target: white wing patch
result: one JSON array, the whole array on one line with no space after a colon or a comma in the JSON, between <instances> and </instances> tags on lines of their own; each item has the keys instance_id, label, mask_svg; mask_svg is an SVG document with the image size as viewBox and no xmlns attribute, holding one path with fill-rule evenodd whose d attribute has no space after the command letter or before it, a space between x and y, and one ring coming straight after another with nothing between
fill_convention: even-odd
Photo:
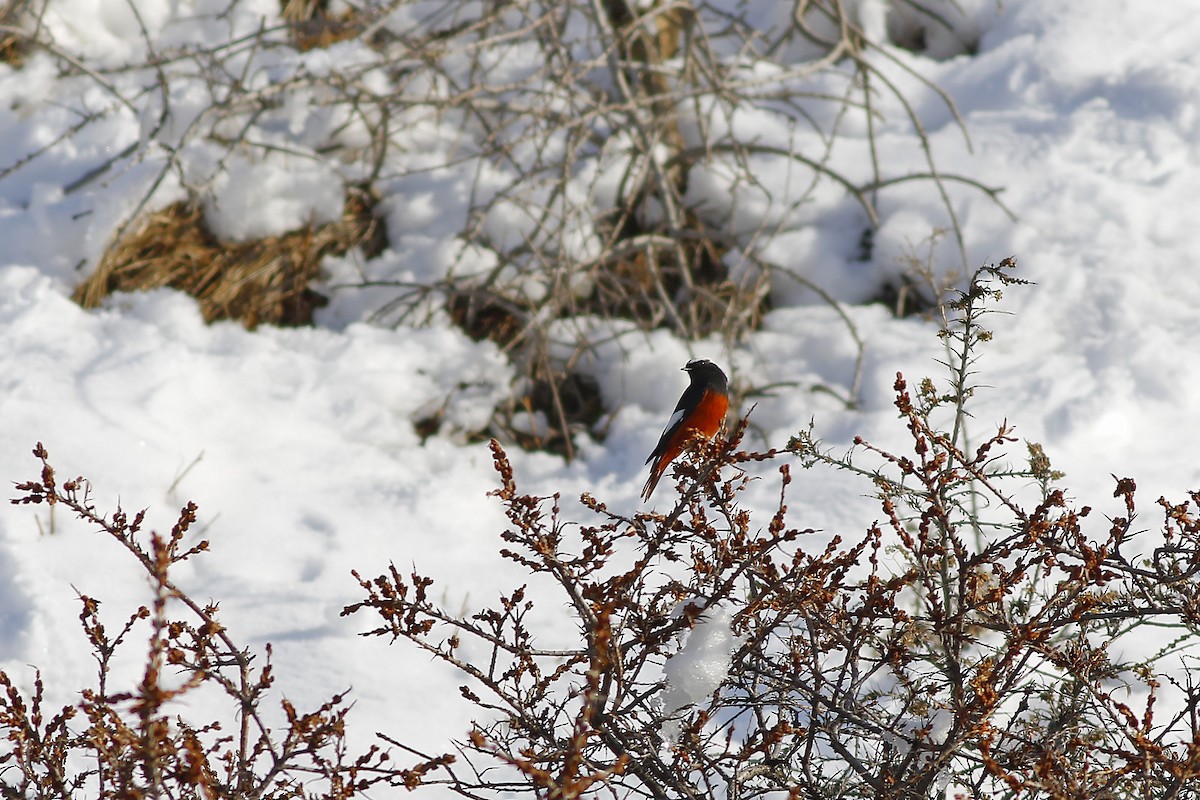
<instances>
[{"instance_id":1,"label":"white wing patch","mask_svg":"<svg viewBox=\"0 0 1200 800\"><path fill-rule=\"evenodd\" d=\"M686 409L682 408L678 408L674 413L664 429L663 435L665 436L677 426L683 419L686 413Z\"/></svg>"}]
</instances>

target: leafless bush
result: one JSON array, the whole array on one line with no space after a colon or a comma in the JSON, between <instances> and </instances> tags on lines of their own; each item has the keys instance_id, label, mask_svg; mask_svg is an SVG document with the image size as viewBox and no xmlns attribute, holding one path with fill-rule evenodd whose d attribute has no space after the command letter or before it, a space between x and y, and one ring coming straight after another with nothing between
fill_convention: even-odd
<instances>
[{"instance_id":1,"label":"leafless bush","mask_svg":"<svg viewBox=\"0 0 1200 800\"><path fill-rule=\"evenodd\" d=\"M428 40L401 36L412 52L427 52L436 40L439 56L427 64L446 88L432 105L479 144L477 169L464 238L466 258L450 269L444 291L454 319L467 330L490 336L520 359L532 381L558 384L598 333L608 336L615 329L591 324L596 317L632 319L636 327L617 327L615 336L665 325L689 340L716 334L732 345L753 328L767 309L771 276L794 266L772 262L762 247L779 231L804 224L800 212L826 185L836 185L859 201L865 242L877 222L876 198L895 185L924 179L944 200L953 239L965 263L965 252L948 185L957 182L996 194L962 176L941 174L915 112L888 73L905 69L864 37L853 14L841 2L811 1L751 18L740 5L718 2L631 3L620 0L553 3L511 2L444 10ZM929 169L918 174L889 175L877 152L873 123L881 92L899 102L920 136ZM869 179L841 173L831 157L848 117L864 120ZM440 308L425 286L409 286L380 311L380 319L418 319ZM783 199L759 179L769 169L790 171L806 189ZM572 422L558 406L542 406L569 455ZM763 215L742 210L765 196L773 208ZM427 71L411 72L412 84L426 85Z\"/></svg>"},{"instance_id":2,"label":"leafless bush","mask_svg":"<svg viewBox=\"0 0 1200 800\"><path fill-rule=\"evenodd\" d=\"M335 275L323 289L330 292L371 291L379 300L374 319L386 324L452 321L477 338L490 337L509 352L523 374L510 403L499 409L489 433L573 455L572 436L595 428L596 414L562 401L581 373L578 362L598 340L665 326L688 340L715 335L732 344L754 328L769 306L768 290L776 275L806 281L795 266L769 257L766 245L781 232L817 223L806 211L829 186L853 198L861 212L864 256L878 221L877 200L896 186L924 182L944 203L950 237L967 267L953 196L956 185L996 198L996 190L939 169L914 105L899 87L910 69L862 31L855 5L833 0L749 7L731 0L554 0L502 0L445 4L400 0L358 0L336 7L313 0L281 0L278 21L264 21L234 0L150 31L131 0L128 13L141 25L141 40L121 62L73 51L52 23L53 0L26 0L3 30L23 47L50 56L60 68L63 116L57 138L0 166L0 179L17 180L33 163L99 129L118 131L107 156L63 187L66 196L92 192L121 175L137 184L138 200L114 218L110 242L118 249L152 212L181 199L212 212L225 177L268 159L317 164L346 185L365 185L379 194L392 222L392 246L405 257ZM876 130L883 105L911 122L927 168L893 172L880 154ZM901 2L910 47L924 26L949 27L953 21L928 3ZM856 139L864 155L851 175L832 156L851 123L867 131ZM439 205L433 222L405 222L430 194ZM515 417L544 415L544 430L522 439ZM787 190L762 179L771 172L790 174ZM433 243L456 236L456 249L434 253ZM337 45L340 55L333 67L321 49ZM928 85L955 118L952 99Z\"/></svg>"},{"instance_id":3,"label":"leafless bush","mask_svg":"<svg viewBox=\"0 0 1200 800\"><path fill-rule=\"evenodd\" d=\"M802 430L783 450L741 451L744 423L675 466L680 495L669 513L620 514L589 494L581 499L592 520L569 521L555 498L522 495L501 445L492 445L508 522L499 554L529 571L528 581L470 615L442 609L429 579L395 569L360 583L366 596L343 613L379 615L373 634L399 639L462 671L461 694L477 708L473 728L445 754L383 735L381 745L355 758L345 751L346 705L341 694L307 714L280 700L284 723L272 730L265 710L274 677L270 662L258 666L217 619L216 602L197 603L169 577L172 566L204 553L205 541L188 542L197 510L189 503L167 537L142 531L143 516L96 512L83 478L60 482L39 444L40 479L19 484L16 502L62 505L128 551L151 579L151 602L114 622L102 618L97 600L81 596L83 631L98 662L97 678L78 703L50 712L40 676L28 693L0 672L0 788L7 797L352 797L385 786L439 785L462 796L746 798L786 792L789 797L928 798L948 788L973 798L1188 798L1200 776L1200 693L1192 677L1200 614L1200 492L1179 503L1159 498L1163 526L1155 536L1138 529L1135 481L1116 478L1113 516L1100 520L1090 506L1074 507L1042 448L1028 443L1022 467L1011 464L1012 430L1005 424L978 446L963 445L976 356L991 334L981 325L1002 287L1015 283L1006 262L980 271L945 314L948 381L896 379L896 405L911 444L901 453L858 441L854 453L834 457ZM787 499L797 466L843 469L874 488L882 516L861 533L815 531L792 523ZM739 505L739 492L775 463L780 498L767 521ZM179 699L205 686L228 698L228 715L205 721L173 715ZM146 642L136 686L119 686L109 666L140 639ZM390 752L418 758L413 766L394 767ZM572 629L554 624L566 606Z\"/></svg>"},{"instance_id":4,"label":"leafless bush","mask_svg":"<svg viewBox=\"0 0 1200 800\"><path fill-rule=\"evenodd\" d=\"M0 671L0 794L7 798L195 798L199 799L318 798L341 800L358 796L381 783L414 783L418 773L387 766L386 754L374 747L355 757L348 752L345 739L348 704L341 693L310 712L299 711L285 698L278 698L283 721L272 728L266 704L276 702L272 687L275 679L268 646L263 659L246 650L219 621L216 601L197 602L170 577L172 567L208 551L208 541L189 541L198 507L188 502L168 536L143 530L144 511L130 518L122 509L104 516L92 505L89 483L81 478L59 482L40 443L33 452L42 464L40 480L19 484L16 502L61 505L124 548L144 568L153 590L151 601L123 619L104 619L98 599L80 595L82 629L98 665L95 684L82 690L80 702L56 710L46 709L45 689L39 672L30 695L22 692L11 675ZM183 697L207 687L227 699L222 716L208 720L189 719L181 713ZM120 685L110 670L117 656L134 650L145 640L143 675L135 686Z\"/></svg>"},{"instance_id":5,"label":"leafless bush","mask_svg":"<svg viewBox=\"0 0 1200 800\"><path fill-rule=\"evenodd\" d=\"M786 792L789 797L930 798L952 785L960 795L981 798L1187 797L1200 773L1200 694L1190 677L1200 616L1200 493L1181 505L1159 500L1166 519L1155 542L1135 527L1134 481L1117 479L1115 515L1098 523L1091 507L1072 507L1043 451L1031 444L1026 467L1010 466L1006 452L1014 440L1007 424L970 451L960 446L973 357L990 335L980 324L985 308L1012 279L1006 264L980 271L948 313L943 335L958 358L945 385L896 377L896 406L911 438L907 452L890 452L859 441L854 457L833 457L803 433L784 451L739 451L741 427L676 468L682 491L670 513L620 514L588 494L581 499L595 519L577 522L563 517L557 498L522 495L501 446L492 444L508 521L499 555L528 569L530 581L469 616L440 608L430 579L395 569L361 582L366 597L344 613L373 612L381 622L370 634L402 639L464 673L463 695L478 707L476 724L456 747L458 759L423 777L463 796L745 798ZM787 502L794 461L807 468L846 468L874 487L883 516L863 533L823 537L790 521ZM738 493L757 464L778 463L779 502L770 520L758 520L738 504ZM544 604L570 609L576 638L561 643L539 622ZM1149 629L1163 646L1145 648Z\"/></svg>"}]
</instances>

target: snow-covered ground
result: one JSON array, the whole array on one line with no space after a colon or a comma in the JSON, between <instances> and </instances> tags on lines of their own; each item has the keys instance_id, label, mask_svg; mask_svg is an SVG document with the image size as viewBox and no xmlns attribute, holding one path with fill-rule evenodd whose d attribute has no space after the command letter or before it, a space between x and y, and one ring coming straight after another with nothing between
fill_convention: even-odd
<instances>
[{"instance_id":1,"label":"snow-covered ground","mask_svg":"<svg viewBox=\"0 0 1200 800\"><path fill-rule=\"evenodd\" d=\"M183 502L195 500L211 550L175 575L198 598L217 598L227 627L252 648L273 642L280 687L302 708L352 686L360 731L382 730L434 752L467 729L453 674L414 651L357 635L368 622L338 613L361 596L350 569L374 576L391 562L435 576L448 606L478 606L521 580L495 553L503 523L488 449L439 435L421 443L412 421L450 398L448 429L478 426L514 374L499 350L448 327L392 329L367 323L368 302L338 301L315 329L244 329L235 323L204 324L193 300L169 290L115 297L99 310L84 311L68 298L154 175L154 153L68 193L68 186L154 126L156 96L143 95L147 108L99 121L24 165L13 166L77 122L80 109L112 102L98 81L59 82L50 56L34 54L20 70L0 65L0 473L8 483L37 478L34 442L43 441L63 478L81 473L93 480L98 508L148 506L152 525L168 529ZM1021 437L1041 442L1074 496L1107 512L1113 474L1137 478L1144 510L1161 494L1178 501L1200 482L1195 409L1200 408L1200 224L1200 4L1115 0L1007 0L966 4L981 36L977 53L938 60L890 47L908 69L946 89L964 120L971 144L939 100L908 76L940 168L1000 187L1014 222L976 191L953 195L972 264L1015 256L1032 287L1008 289L979 368L983 390L974 405L973 433L986 433L1006 418ZM757 400L755 444L782 445L812 419L826 446L846 447L856 433L884 444L902 439L890 398L895 374L941 376L934 327L919 318L895 319L880 305L845 307L866 347L861 397L856 411L810 385L849 386L856 353L843 321L827 306L783 285L761 330L731 353L715 342L687 344L660 332L601 355L592 367L615 414L604 444L581 439L574 463L543 454L510 451L522 489L574 497L586 489L617 508L634 509L645 461L686 379L678 369L690 354L714 358L744 385L793 384ZM57 701L64 701L95 672L79 631L77 591L103 599L115 622L149 594L126 553L56 511L0 505L0 667L28 687L36 664ZM829 229L789 234L770 254L849 300L856 288L847 271L890 274L947 219L935 192L915 184L880 196L880 226L871 264L849 264L855 234L836 225L845 198L828 198ZM278 159L226 173L216 224L233 237L275 232L337 214L333 168ZM47 21L63 46L109 66L140 53L141 34L125 0L52 0ZM800 473L790 501L794 522L828 531L862 531L877 515L858 484L812 470ZM452 247L446 216L461 210L461 186L429 180L421 197L393 197L392 227L426 232L419 251L380 256L421 271ZM911 124L885 107L880 152L894 173L923 168ZM142 22L167 45L181 33L172 16L215 3L138 0ZM778 488L763 480L748 491L749 504L767 506ZM239 12L277 17L278 2L246 1ZM297 107L295 129L326 124ZM162 206L182 195L167 182L155 199ZM329 68L356 53L333 48ZM189 35L218 36L225 32L196 25Z\"/></svg>"}]
</instances>

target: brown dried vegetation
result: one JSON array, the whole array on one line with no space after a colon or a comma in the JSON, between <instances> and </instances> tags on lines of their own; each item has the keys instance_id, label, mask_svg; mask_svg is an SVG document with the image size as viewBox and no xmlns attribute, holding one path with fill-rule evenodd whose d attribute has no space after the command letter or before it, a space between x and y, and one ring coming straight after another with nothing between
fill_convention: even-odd
<instances>
[{"instance_id":1,"label":"brown dried vegetation","mask_svg":"<svg viewBox=\"0 0 1200 800\"><path fill-rule=\"evenodd\" d=\"M768 309L773 274L804 283L805 265L772 263L765 246L776 234L815 222L804 210L828 184L841 187L861 209L864 243L878 223L877 202L895 186L927 183L947 207L948 229L965 260L952 191L980 192L998 203L998 190L938 168L914 104L904 97L889 72L908 69L861 35L850 6L837 0L810 0L762 30L721 2L601 0L430 3L417 0L278 0L280 19L267 21L237 42L193 41L185 34L189 19L170 19L176 33L159 42L154 21L141 19L137 3L123 4L139 30L144 63L100 64L55 39L55 27L35 24L52 0L0 0L9 57L36 46L56 63L77 121L47 142L0 165L0 178L52 157L91 125L137 117L139 137L107 153L63 189L65 195L93 192L103 179L135 165L151 165L141 196L113 235L115 240L75 297L89 307L113 291L173 285L198 297L206 319L239 319L245 324L307 325L323 298L310 287L324 253L338 253L360 241L368 257L380 227L356 205L373 201L351 191L344 221L253 243L217 243L198 212L205 191L236 156L292 150L325 161L350 179L399 197L453 184L464 192L435 190L440 213L459 217L440 232L483 258L409 273L403 266L362 271L361 284L375 295L394 287L371 316L380 324L457 324L471 337L496 341L511 358L520 376L483 435L573 456L575 435L601 435L602 418L589 404L566 402L598 343L666 328L684 340L716 339L733 348L758 326ZM920 142L928 169L896 175L879 158L872 120L880 93L896 95ZM867 122L869 168L843 174L832 154L847 114ZM763 139L744 123L747 110L771 117L773 129L803 132L794 142ZM797 196L781 199L771 181L760 181L764 158L794 174ZM167 180L189 190L188 203L153 211L152 200ZM218 28L244 4L231 0L195 12ZM300 54L352 40L355 57L335 62ZM306 106L328 126L297 132L286 115ZM553 431L530 437L522 419L533 409ZM114 102L94 108L82 99L98 85ZM201 111L176 105L196 91L211 102ZM931 84L927 88L955 115L952 99ZM215 158L198 166L188 154L202 151ZM772 69L756 73L748 66L760 61Z\"/></svg>"},{"instance_id":2,"label":"brown dried vegetation","mask_svg":"<svg viewBox=\"0 0 1200 800\"><path fill-rule=\"evenodd\" d=\"M29 15L31 0L0 0L0 63L5 63L18 68L23 62L30 45L29 39L20 33L22 23Z\"/></svg>"},{"instance_id":3,"label":"brown dried vegetation","mask_svg":"<svg viewBox=\"0 0 1200 800\"><path fill-rule=\"evenodd\" d=\"M290 25L293 45L300 51L329 47L334 44L358 37L366 27L367 21L364 14L353 6L347 5L340 13L330 14L328 0L281 0L281 16Z\"/></svg>"},{"instance_id":4,"label":"brown dried vegetation","mask_svg":"<svg viewBox=\"0 0 1200 800\"><path fill-rule=\"evenodd\" d=\"M143 517L97 513L83 478L60 482L39 444L40 479L19 484L16 503L61 504L125 548L151 579L152 599L115 626L102 624L97 600L83 596L80 620L99 664L97 682L75 703L49 712L40 677L29 692L0 672L0 781L10 797L348 798L395 787L439 786L464 798L747 798L762 797L924 800L952 787L962 797L1073 800L1096 797L1188 800L1200 775L1200 692L1193 675L1200 622L1200 491L1179 503L1159 498L1162 526L1154 536L1138 526L1135 481L1116 478L1110 517L1071 503L1043 449L1029 444L1027 466L1011 465L1012 429L1005 423L984 441L968 445L961 424L973 388L967 381L979 346L990 338L981 314L1013 280L1009 262L982 270L944 314L949 381L895 379L895 405L909 442L899 451L856 440L854 453L836 458L803 430L783 450L741 450L746 421L674 464L679 494L667 511L621 512L589 494L581 496L583 521L571 520L555 497L524 495L501 445L491 446L507 521L497 553L529 574L520 585L472 612L444 609L431 579L390 566L375 578L358 577L363 595L343 613L376 618L369 635L404 644L461 672L461 696L476 707L474 722L458 743L413 743L380 734L381 745L353 758L342 741L351 720L342 694L306 715L280 700L286 723L274 730L262 722L274 675L269 661L259 668L218 621L216 602L197 603L170 576L171 566L204 553L208 543L189 539L197 509L189 503L168 536L142 532ZM821 532L794 522L787 502L797 469L843 469L878 498L878 520L858 531ZM668 702L673 662L721 620L728 620L729 653L707 695ZM143 679L134 687L112 686L109 668L114 651L132 647L138 631L148 634ZM177 700L206 683L229 698L229 716L205 721L178 716ZM779 495L766 520L740 504L742 490L758 479L774 481ZM573 639L542 627L565 610L574 624ZM416 764L393 765L394 751Z\"/></svg>"},{"instance_id":5,"label":"brown dried vegetation","mask_svg":"<svg viewBox=\"0 0 1200 800\"><path fill-rule=\"evenodd\" d=\"M342 219L319 226L310 225L286 235L236 243L221 243L206 226L200 204L179 203L146 215L109 248L92 274L76 290L72 298L85 308L96 307L113 291L141 291L163 287L179 289L198 299L205 320L236 319L251 329L260 324L295 326L312 324L313 311L328 301L309 286L321 276L321 259L327 255L341 255L357 245L369 259L387 247L382 223L374 215L375 200L366 190L355 188L347 193Z\"/></svg>"},{"instance_id":6,"label":"brown dried vegetation","mask_svg":"<svg viewBox=\"0 0 1200 800\"><path fill-rule=\"evenodd\" d=\"M168 535L143 530L144 510L130 517L121 508L107 515L94 508L90 483L80 476L60 483L40 442L32 452L42 465L39 480L20 483L13 503L60 505L129 552L150 579L152 600L121 619L104 616L97 598L80 595L82 629L98 664L95 684L82 689L81 700L50 713L45 707L45 688L38 673L31 694L25 695L11 676L0 671L0 790L4 797L32 800L77 797L136 799L169 797L187 800L258 800L262 798L315 798L349 800L382 783L401 785L416 779L406 770L378 770L388 759L376 746L353 758L345 749L345 727L349 704L340 693L310 712L299 712L286 698L276 697L270 646L261 660L236 641L219 619L217 602L195 600L170 576L173 567L209 550L207 540L196 540L191 531L198 518L196 504L186 504ZM225 698L228 716L210 720L186 720L179 702L203 686ZM143 674L135 686L118 686L111 672L115 655L137 648L136 641L145 641ZM267 702L278 703L284 722L272 728L267 722Z\"/></svg>"},{"instance_id":7,"label":"brown dried vegetation","mask_svg":"<svg viewBox=\"0 0 1200 800\"><path fill-rule=\"evenodd\" d=\"M1027 468L1010 467L1003 454L1014 440L1009 426L968 448L957 426L971 388L961 381L987 331L978 326L982 308L1013 280L1006 264L983 270L947 312L951 381L943 391L925 379L916 391L898 374L894 401L910 437L905 453L857 442L858 457L834 458L802 431L784 451L749 452L739 449L745 419L729 439L710 442L674 468L681 492L668 512L621 513L588 494L581 498L590 520L567 519L556 497L523 495L501 446L492 447L509 522L498 553L536 577L473 614L456 614L438 605L432 580L396 569L360 582L367 598L345 610L379 617L372 635L403 640L463 672L462 695L479 708L475 726L455 747L456 761L423 777L466 797L581 797L603 786L612 797L930 798L952 785L960 796L979 798L1187 797L1200 773L1200 691L1179 664L1191 664L1200 623L1200 492L1181 505L1159 500L1165 514L1160 542L1138 541L1134 481L1117 480L1115 516L1096 525L1091 507L1072 507L1042 449L1030 445ZM875 488L882 520L860 533L827 534L790 523L787 499L796 460L804 468L831 467L850 471ZM674 711L663 706L670 663L713 616L728 614L737 639L723 678L712 694ZM753 470L787 459L778 466L779 502L765 525L737 502ZM544 649L539 619L546 605L567 606L577 626L575 645ZM1162 650L1131 657L1121 651L1149 627L1173 632ZM932 423L949 411L954 426L948 431Z\"/></svg>"}]
</instances>

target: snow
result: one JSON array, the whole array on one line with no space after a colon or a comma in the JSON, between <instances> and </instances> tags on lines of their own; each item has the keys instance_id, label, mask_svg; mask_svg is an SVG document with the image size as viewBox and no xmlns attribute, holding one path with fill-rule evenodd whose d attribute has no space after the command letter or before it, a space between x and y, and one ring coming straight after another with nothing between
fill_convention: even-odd
<instances>
[{"instance_id":1,"label":"snow","mask_svg":"<svg viewBox=\"0 0 1200 800\"><path fill-rule=\"evenodd\" d=\"M225 241L241 241L285 234L296 227L297 219L317 225L329 223L341 217L343 202L338 193L329 191L329 187L338 185L340 178L332 166L311 159L269 154L266 158L253 162L241 156L227 161L227 170L217 176L205 210L205 218L214 234Z\"/></svg>"},{"instance_id":2,"label":"snow","mask_svg":"<svg viewBox=\"0 0 1200 800\"><path fill-rule=\"evenodd\" d=\"M727 675L738 640L732 631L733 611L720 606L709 606L687 634L683 648L665 662L664 671L666 686L662 696L663 709L668 721L664 726L663 741L668 744L677 739L682 730L684 716L691 706L702 703L717 690ZM687 606L703 607L703 599L693 599L680 604L679 613Z\"/></svg>"},{"instance_id":3,"label":"snow","mask_svg":"<svg viewBox=\"0 0 1200 800\"><path fill-rule=\"evenodd\" d=\"M184 501L195 500L212 550L175 575L196 597L219 599L224 624L252 649L271 641L281 689L301 708L353 686L352 729L380 731L438 752L469 725L455 674L408 648L358 636L365 623L338 613L361 594L349 570L375 576L390 562L434 576L448 606L479 607L523 580L497 553L502 525L490 455L462 435L481 426L516 374L503 353L448 326L384 327L372 315L392 294L345 286L358 280L424 280L489 271L495 264L454 237L470 193L497 190L512 176L497 166L482 188L435 120L413 118L392 158L408 169L380 182L391 249L375 259L328 259L334 300L311 330L203 324L194 301L169 290L115 297L98 310L84 311L68 299L121 222L162 174L151 208L181 197L181 181L207 187L215 225L231 239L279 233L340 214L343 171L314 150L236 157L210 186L224 149L195 141L174 155L144 143L158 99L150 92L142 109L125 108L87 76L60 77L46 54L33 54L21 70L0 66L0 475L12 483L36 478L33 443L43 441L60 473L91 478L100 509L149 507L149 523L165 531ZM1041 443L1073 494L1107 513L1113 474L1137 478L1144 509L1161 494L1177 501L1200 483L1195 409L1200 408L1200 240L1195 201L1200 189L1200 17L1187 3L1144 4L1114 0L968 2L965 28L929 43L936 58L888 47L888 55L915 74L905 77L940 167L997 187L1014 220L969 187L949 188L972 265L1015 255L1032 287L1008 289L983 358L972 432L983 434L1007 417L1021 437ZM894 318L879 306L845 306L864 351L856 408L846 407L857 351L846 321L801 283L779 280L763 328L731 351L715 340L685 344L661 330L604 343L582 368L597 378L610 418L606 442L579 441L577 461L510 450L521 489L571 498L588 489L617 509L634 510L646 459L687 380L679 368L690 357L710 357L743 384L773 387L756 402L751 444L780 446L811 421L826 446L845 449L857 433L885 445L902 439L890 398L895 373L940 376L940 345L924 320ZM28 689L37 664L55 701L67 703L95 671L79 632L77 591L101 598L117 620L150 595L125 553L56 510L0 505L0 666ZM915 254L944 276L958 265L953 239L944 236L930 255L930 233L948 222L939 198L915 182L880 195L880 228L871 262L856 262L859 204L775 158L762 160L763 186L739 189L738 228L752 230L768 217L781 226L766 255L845 302L858 302ZM141 58L150 40L161 45L190 33L212 43L277 17L278 2L244 2L218 23L211 14L225 3L141 0L137 20L124 0L63 1L44 20L63 47L106 67ZM879 513L856 486L833 474L802 472L789 501L793 521L830 532L863 530ZM891 174L927 169L911 123L893 100L882 97L879 133ZM300 97L262 124L313 143L338 123ZM363 55L345 46L290 62L281 54L254 69L336 71L339 57L358 67ZM486 222L500 236L516 237L531 224L527 209L504 204ZM717 168L693 173L694 197L723 203L731 178ZM831 158L851 175L867 174L854 124ZM435 4L394 14L393 28L452 24ZM173 90L175 111L200 114L207 95L182 77ZM75 188L72 183L139 141L138 156ZM746 492L751 507L769 507L778 490L767 474ZM412 422L441 409L447 422L423 443ZM916 78L943 85L964 121L970 146L947 105ZM79 108L102 116L61 144L52 142L78 120ZM880 2L861 3L873 37L881 35ZM565 246L586 252L593 231L573 230ZM163 130L180 142L189 121L185 114ZM727 121L738 130L757 125L749 109ZM770 19L780 4L759 0L758 18ZM974 55L957 47L963 36L978 40ZM771 130L775 145L788 147L788 131ZM116 78L130 97L135 75Z\"/></svg>"}]
</instances>

